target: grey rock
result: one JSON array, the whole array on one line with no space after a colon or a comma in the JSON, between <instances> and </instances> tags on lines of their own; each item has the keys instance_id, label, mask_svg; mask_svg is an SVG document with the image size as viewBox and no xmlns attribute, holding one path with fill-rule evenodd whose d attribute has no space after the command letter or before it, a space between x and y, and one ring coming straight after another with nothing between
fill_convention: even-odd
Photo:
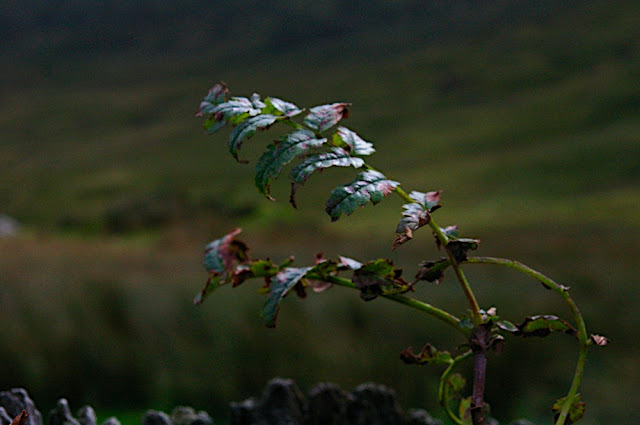
<instances>
[{"instance_id":1,"label":"grey rock","mask_svg":"<svg viewBox=\"0 0 640 425\"><path fill-rule=\"evenodd\" d=\"M232 402L230 405L231 410L230 419L230 425L267 425L266 420L263 418L259 402L254 398L250 398L240 402Z\"/></svg>"},{"instance_id":2,"label":"grey rock","mask_svg":"<svg viewBox=\"0 0 640 425\"><path fill-rule=\"evenodd\" d=\"M104 425L121 425L119 420L115 417L109 417L101 424Z\"/></svg>"},{"instance_id":3,"label":"grey rock","mask_svg":"<svg viewBox=\"0 0 640 425\"><path fill-rule=\"evenodd\" d=\"M8 414L4 408L5 407L0 407L0 425L10 425L12 421L12 419Z\"/></svg>"},{"instance_id":4,"label":"grey rock","mask_svg":"<svg viewBox=\"0 0 640 425\"><path fill-rule=\"evenodd\" d=\"M306 423L309 425L349 425L347 421L347 404L349 400L348 394L338 386L334 384L323 383L318 385L311 390L308 395L308 401L306 411Z\"/></svg>"},{"instance_id":5,"label":"grey rock","mask_svg":"<svg viewBox=\"0 0 640 425\"><path fill-rule=\"evenodd\" d=\"M14 418L24 410L26 410L29 415L25 424L26 425L42 425L42 418L41 414L36 408L34 403L29 396L26 390L22 388L15 388L10 390L0 392L0 406L3 407L10 418Z\"/></svg>"},{"instance_id":6,"label":"grey rock","mask_svg":"<svg viewBox=\"0 0 640 425\"><path fill-rule=\"evenodd\" d=\"M443 422L439 420L432 417L428 412L423 409L413 409L408 412L406 425L443 425Z\"/></svg>"},{"instance_id":7,"label":"grey rock","mask_svg":"<svg viewBox=\"0 0 640 425\"><path fill-rule=\"evenodd\" d=\"M263 415L268 425L304 425L304 397L293 381L288 379L275 378L268 383L262 399L261 408Z\"/></svg>"},{"instance_id":8,"label":"grey rock","mask_svg":"<svg viewBox=\"0 0 640 425\"><path fill-rule=\"evenodd\" d=\"M174 425L213 425L213 420L207 412L201 411L196 413L194 409L190 407L184 406L176 406L172 412L171 416L171 420Z\"/></svg>"},{"instance_id":9,"label":"grey rock","mask_svg":"<svg viewBox=\"0 0 640 425\"><path fill-rule=\"evenodd\" d=\"M93 408L87 405L80 408L77 413L77 419L80 425L97 425L97 416Z\"/></svg>"},{"instance_id":10,"label":"grey rock","mask_svg":"<svg viewBox=\"0 0 640 425\"><path fill-rule=\"evenodd\" d=\"M152 410L148 410L145 414L142 419L142 425L172 425L170 417L164 412Z\"/></svg>"},{"instance_id":11,"label":"grey rock","mask_svg":"<svg viewBox=\"0 0 640 425\"><path fill-rule=\"evenodd\" d=\"M70 409L68 403L66 399L63 398L58 400L56 407L49 412L48 421L48 425L80 425L79 421L74 418L71 414Z\"/></svg>"},{"instance_id":12,"label":"grey rock","mask_svg":"<svg viewBox=\"0 0 640 425\"><path fill-rule=\"evenodd\" d=\"M351 394L352 401L348 405L348 423L352 425L404 425L404 416L396 400L395 392L382 385L369 383L358 386Z\"/></svg>"}]
</instances>

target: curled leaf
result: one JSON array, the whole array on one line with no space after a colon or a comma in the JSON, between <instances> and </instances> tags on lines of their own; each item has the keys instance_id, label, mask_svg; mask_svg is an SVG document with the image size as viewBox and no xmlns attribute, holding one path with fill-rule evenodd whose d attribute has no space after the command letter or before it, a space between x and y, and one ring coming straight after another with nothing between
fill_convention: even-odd
<instances>
[{"instance_id":1,"label":"curled leaf","mask_svg":"<svg viewBox=\"0 0 640 425\"><path fill-rule=\"evenodd\" d=\"M261 193L271 199L269 192L271 181L279 176L282 169L295 158L305 153L311 149L321 147L326 141L326 139L317 139L311 131L307 130L298 130L285 136L278 142L269 146L267 151L260 157L255 168L256 175L255 180L256 185Z\"/></svg>"},{"instance_id":2,"label":"curled leaf","mask_svg":"<svg viewBox=\"0 0 640 425\"><path fill-rule=\"evenodd\" d=\"M453 360L449 352L445 351L439 351L432 345L427 343L419 353L414 353L411 346L400 353L400 357L403 362L407 364L414 364L418 365L431 364L440 364L447 365L451 364Z\"/></svg>"},{"instance_id":3,"label":"curled leaf","mask_svg":"<svg viewBox=\"0 0 640 425\"><path fill-rule=\"evenodd\" d=\"M470 250L476 250L478 247L480 241L478 239L462 238L457 239L448 241L447 247L451 252L456 260L456 261L461 262L466 261L467 257L467 252Z\"/></svg>"},{"instance_id":4,"label":"curled leaf","mask_svg":"<svg viewBox=\"0 0 640 425\"><path fill-rule=\"evenodd\" d=\"M228 93L227 87L225 83L221 82L213 86L209 91L201 103L197 112L195 116L200 117L205 115L214 114L214 107L219 104L224 102Z\"/></svg>"},{"instance_id":5,"label":"curled leaf","mask_svg":"<svg viewBox=\"0 0 640 425\"><path fill-rule=\"evenodd\" d=\"M235 264L245 264L248 260L248 247L244 242L234 239L241 231L239 227L221 238L214 240L206 246L203 264L208 272L209 276L203 288L193 301L197 305L201 304L208 295L219 286L225 283L233 274Z\"/></svg>"},{"instance_id":6,"label":"curled leaf","mask_svg":"<svg viewBox=\"0 0 640 425\"><path fill-rule=\"evenodd\" d=\"M416 277L416 281L424 280L424 281L440 283L444 276L444 270L451 265L448 259L443 258L436 261L425 261L420 263L421 269L417 272Z\"/></svg>"},{"instance_id":7,"label":"curled leaf","mask_svg":"<svg viewBox=\"0 0 640 425\"><path fill-rule=\"evenodd\" d=\"M403 205L403 217L398 224L396 230L397 235L392 248L394 250L399 246L413 238L413 232L423 226L429 223L431 213L440 207L439 203L441 191L434 191L426 193L412 191L408 196L415 202Z\"/></svg>"},{"instance_id":8,"label":"curled leaf","mask_svg":"<svg viewBox=\"0 0 640 425\"><path fill-rule=\"evenodd\" d=\"M590 341L591 343L596 345L597 346L605 346L609 344L609 339L603 336L599 335L592 334L590 337Z\"/></svg>"},{"instance_id":9,"label":"curled leaf","mask_svg":"<svg viewBox=\"0 0 640 425\"><path fill-rule=\"evenodd\" d=\"M577 330L567 322L553 315L538 315L527 317L520 325L515 325L507 321L499 321L495 324L503 330L513 334L513 335L525 337L545 337L554 332L563 332L573 336L577 335Z\"/></svg>"},{"instance_id":10,"label":"curled leaf","mask_svg":"<svg viewBox=\"0 0 640 425\"><path fill-rule=\"evenodd\" d=\"M405 292L411 287L405 280L401 278L402 270L394 267L393 263L386 259L378 259L364 264L359 268L354 271L352 281L361 292L361 298L367 301L372 300L379 296L392 293Z\"/></svg>"},{"instance_id":11,"label":"curled leaf","mask_svg":"<svg viewBox=\"0 0 640 425\"><path fill-rule=\"evenodd\" d=\"M205 257L203 263L209 273L223 274L231 270L235 262L244 263L247 259L248 246L243 242L234 238L243 230L236 228L224 236L209 243L205 249Z\"/></svg>"},{"instance_id":12,"label":"curled leaf","mask_svg":"<svg viewBox=\"0 0 640 425\"><path fill-rule=\"evenodd\" d=\"M403 205L403 217L398 224L396 230L397 235L392 248L394 250L399 246L413 238L413 231L429 223L430 219L430 215L428 211L424 209L422 205L417 203L412 203Z\"/></svg>"},{"instance_id":13,"label":"curled leaf","mask_svg":"<svg viewBox=\"0 0 640 425\"><path fill-rule=\"evenodd\" d=\"M311 128L320 132L323 132L337 123L342 119L348 117L348 109L349 103L333 103L314 107L309 110L309 114L304 118L304 124Z\"/></svg>"},{"instance_id":14,"label":"curled leaf","mask_svg":"<svg viewBox=\"0 0 640 425\"><path fill-rule=\"evenodd\" d=\"M373 170L369 170L358 174L355 180L349 184L340 186L333 190L326 204L326 211L330 216L332 221L338 220L342 214L350 215L358 207L364 206L367 202L371 201L374 205L378 203L398 186L398 182L389 180L380 172Z\"/></svg>"}]
</instances>

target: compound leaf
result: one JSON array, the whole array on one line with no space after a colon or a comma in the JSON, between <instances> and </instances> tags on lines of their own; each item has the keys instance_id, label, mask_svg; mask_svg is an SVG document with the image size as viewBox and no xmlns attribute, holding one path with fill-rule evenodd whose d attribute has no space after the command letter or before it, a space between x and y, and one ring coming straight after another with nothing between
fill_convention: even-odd
<instances>
[{"instance_id":1,"label":"compound leaf","mask_svg":"<svg viewBox=\"0 0 640 425\"><path fill-rule=\"evenodd\" d=\"M268 149L259 159L255 169L256 174L255 179L256 185L261 193L271 199L269 192L271 181L279 176L282 168L298 156L302 155L310 149L319 147L326 142L326 139L316 139L314 133L308 130L299 130L285 136L278 142L269 146Z\"/></svg>"},{"instance_id":2,"label":"compound leaf","mask_svg":"<svg viewBox=\"0 0 640 425\"><path fill-rule=\"evenodd\" d=\"M278 118L277 116L268 114L259 115L253 116L240 123L232 132L229 139L229 146L231 154L238 160L238 153L244 140L252 137L256 131L265 129L272 125Z\"/></svg>"},{"instance_id":3,"label":"compound leaf","mask_svg":"<svg viewBox=\"0 0 640 425\"><path fill-rule=\"evenodd\" d=\"M280 304L282 300L287 294L291 290L296 286L313 267L294 268L290 267L286 267L271 280L269 297L265 303L262 313L263 318L267 327L275 327L277 315L279 310Z\"/></svg>"},{"instance_id":4,"label":"compound leaf","mask_svg":"<svg viewBox=\"0 0 640 425\"><path fill-rule=\"evenodd\" d=\"M333 137L333 142L336 146L340 146L344 145L351 154L355 155L364 156L369 155L375 152L373 144L364 140L354 132L344 127L340 126L337 130Z\"/></svg>"},{"instance_id":5,"label":"compound leaf","mask_svg":"<svg viewBox=\"0 0 640 425\"><path fill-rule=\"evenodd\" d=\"M348 117L348 109L349 103L333 103L314 107L309 110L309 114L304 118L304 124L310 128L322 132L333 126L342 119Z\"/></svg>"},{"instance_id":6,"label":"compound leaf","mask_svg":"<svg viewBox=\"0 0 640 425\"><path fill-rule=\"evenodd\" d=\"M359 173L353 182L338 187L332 191L330 196L326 203L326 211L330 216L332 221L338 220L343 213L349 215L354 212L357 207L364 206L367 202L371 201L374 205L378 203L398 186L398 182L389 180L380 172L373 170L370 170Z\"/></svg>"}]
</instances>

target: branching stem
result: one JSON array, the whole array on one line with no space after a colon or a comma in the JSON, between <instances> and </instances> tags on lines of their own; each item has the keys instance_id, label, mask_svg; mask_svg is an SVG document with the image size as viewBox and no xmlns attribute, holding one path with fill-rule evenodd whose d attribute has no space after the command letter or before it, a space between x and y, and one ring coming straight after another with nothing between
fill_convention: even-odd
<instances>
[{"instance_id":1,"label":"branching stem","mask_svg":"<svg viewBox=\"0 0 640 425\"><path fill-rule=\"evenodd\" d=\"M562 407L556 420L555 425L564 425L567 419L568 415L578 391L582 377L586 360L587 350L590 344L584 320L577 306L569 294L569 288L559 284L552 279L537 271L517 261L506 259L490 257L470 257L465 262L469 264L491 264L498 265L514 269L534 278L544 285L545 287L554 291L560 295L572 314L578 331L577 335L580 345L579 355L571 386Z\"/></svg>"}]
</instances>

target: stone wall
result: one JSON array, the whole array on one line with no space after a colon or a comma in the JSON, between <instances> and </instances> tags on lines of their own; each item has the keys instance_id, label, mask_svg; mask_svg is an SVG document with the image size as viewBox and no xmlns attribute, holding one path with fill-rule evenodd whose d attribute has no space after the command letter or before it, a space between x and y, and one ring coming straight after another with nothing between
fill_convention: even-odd
<instances>
[{"instance_id":1,"label":"stone wall","mask_svg":"<svg viewBox=\"0 0 640 425\"><path fill-rule=\"evenodd\" d=\"M442 421L435 419L423 409L414 409L404 412L397 401L394 391L378 384L362 384L350 392L346 392L336 385L326 383L315 386L306 395L301 392L292 380L275 378L269 382L260 398L250 398L241 402L231 403L230 425L443 425ZM24 389L19 388L0 392L0 425L8 425L24 410L29 414L23 425L44 425L42 416ZM153 410L148 410L141 419L141 425L215 425L209 413L202 411L197 412L191 407L178 406L170 414ZM66 399L60 399L47 416L47 425L98 425L95 411L89 405L79 409L75 417L72 414ZM117 418L112 417L105 420L101 425L121 425ZM510 425L534 425L524 419L510 423ZM490 419L487 425L500 425L494 419Z\"/></svg>"}]
</instances>

